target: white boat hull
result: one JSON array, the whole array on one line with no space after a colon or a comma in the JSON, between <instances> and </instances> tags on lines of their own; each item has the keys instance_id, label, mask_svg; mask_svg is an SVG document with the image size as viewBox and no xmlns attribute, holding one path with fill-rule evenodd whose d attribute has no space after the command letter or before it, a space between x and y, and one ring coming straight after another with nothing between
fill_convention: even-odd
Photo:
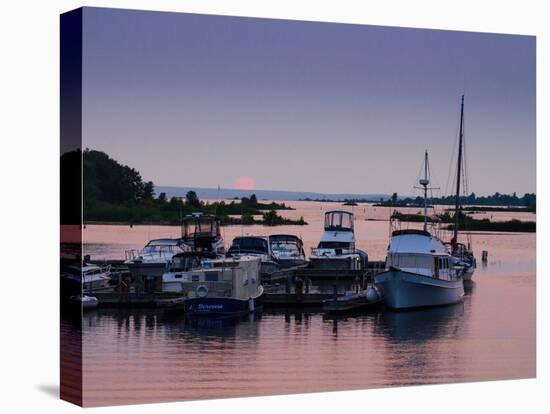
<instances>
[{"instance_id":1,"label":"white boat hull","mask_svg":"<svg viewBox=\"0 0 550 414\"><path fill-rule=\"evenodd\" d=\"M377 274L375 277L376 284L382 292L386 305L391 308L398 309L418 308L444 305L456 303L462 300L464 294L463 279L459 278L451 281L439 279L399 270L390 270Z\"/></svg>"}]
</instances>

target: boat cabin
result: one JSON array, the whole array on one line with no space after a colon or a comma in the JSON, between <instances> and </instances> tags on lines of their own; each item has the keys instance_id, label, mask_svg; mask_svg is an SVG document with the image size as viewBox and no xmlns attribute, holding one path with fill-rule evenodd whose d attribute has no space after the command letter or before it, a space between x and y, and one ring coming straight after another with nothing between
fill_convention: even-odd
<instances>
[{"instance_id":1,"label":"boat cabin","mask_svg":"<svg viewBox=\"0 0 550 414\"><path fill-rule=\"evenodd\" d=\"M182 282L182 290L184 298L207 297L228 297L247 300L246 299L256 295L260 286L260 278L259 274L260 266L260 261L259 257L244 256L239 258L229 258L208 260L204 262L202 267L189 272L187 280Z\"/></svg>"},{"instance_id":2,"label":"boat cabin","mask_svg":"<svg viewBox=\"0 0 550 414\"><path fill-rule=\"evenodd\" d=\"M280 235L274 235L268 236L269 246L274 255L279 256L304 256L303 244L302 240L298 237L293 235L279 234Z\"/></svg>"},{"instance_id":3,"label":"boat cabin","mask_svg":"<svg viewBox=\"0 0 550 414\"><path fill-rule=\"evenodd\" d=\"M158 255L158 256L169 255L167 254L173 255L182 252L186 250L184 245L181 239L155 239L148 242L146 246L144 247L140 253L153 256Z\"/></svg>"},{"instance_id":4,"label":"boat cabin","mask_svg":"<svg viewBox=\"0 0 550 414\"><path fill-rule=\"evenodd\" d=\"M265 237L255 236L242 236L234 238L231 246L228 251L229 254L254 254L269 255L270 253L268 241Z\"/></svg>"},{"instance_id":5,"label":"boat cabin","mask_svg":"<svg viewBox=\"0 0 550 414\"><path fill-rule=\"evenodd\" d=\"M330 211L325 213L325 223L324 227L325 231L343 231L354 232L354 218L353 213L346 211Z\"/></svg>"},{"instance_id":6,"label":"boat cabin","mask_svg":"<svg viewBox=\"0 0 550 414\"><path fill-rule=\"evenodd\" d=\"M203 215L199 213L194 213L183 218L182 225L182 239L195 250L200 251L214 251L216 242L221 240L220 225L220 220L213 216L209 215Z\"/></svg>"},{"instance_id":7,"label":"boat cabin","mask_svg":"<svg viewBox=\"0 0 550 414\"><path fill-rule=\"evenodd\" d=\"M457 276L457 270L454 266L452 257L448 252L444 243L436 237L432 236L429 232L422 230L399 230L393 232L388 250L386 265L386 269L396 268L405 272L413 273L444 280L454 280Z\"/></svg>"}]
</instances>

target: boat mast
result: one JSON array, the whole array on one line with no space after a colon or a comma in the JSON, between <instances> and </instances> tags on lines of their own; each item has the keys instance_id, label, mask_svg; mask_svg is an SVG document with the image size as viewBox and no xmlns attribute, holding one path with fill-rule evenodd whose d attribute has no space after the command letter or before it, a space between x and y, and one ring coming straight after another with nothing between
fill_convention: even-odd
<instances>
[{"instance_id":1,"label":"boat mast","mask_svg":"<svg viewBox=\"0 0 550 414\"><path fill-rule=\"evenodd\" d=\"M461 179L462 156L463 142L463 136L464 114L464 95L462 95L461 106L460 124L459 141L458 157L457 176L456 188L455 207L455 213L454 234L452 240L452 246L455 247L458 241L459 212L460 183Z\"/></svg>"},{"instance_id":2,"label":"boat mast","mask_svg":"<svg viewBox=\"0 0 550 414\"><path fill-rule=\"evenodd\" d=\"M429 180L428 175L428 152L426 149L425 153L424 168L424 178L419 180L419 184L422 185L424 193L424 231L427 231L427 196Z\"/></svg>"}]
</instances>

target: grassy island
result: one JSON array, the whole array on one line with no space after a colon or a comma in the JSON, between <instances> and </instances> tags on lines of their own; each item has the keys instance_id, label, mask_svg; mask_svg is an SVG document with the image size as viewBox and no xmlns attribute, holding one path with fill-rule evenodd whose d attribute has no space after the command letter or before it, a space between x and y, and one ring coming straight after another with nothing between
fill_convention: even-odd
<instances>
[{"instance_id":1,"label":"grassy island","mask_svg":"<svg viewBox=\"0 0 550 414\"><path fill-rule=\"evenodd\" d=\"M475 219L461 212L459 212L459 231L482 231L505 232L536 232L536 222L532 221L522 221L515 219L504 221L495 222L488 219ZM438 222L448 224L445 229L454 230L454 217L448 212L433 217L428 217L428 222ZM423 222L425 217L421 214L406 214L395 211L391 217L402 221L415 222Z\"/></svg>"}]
</instances>

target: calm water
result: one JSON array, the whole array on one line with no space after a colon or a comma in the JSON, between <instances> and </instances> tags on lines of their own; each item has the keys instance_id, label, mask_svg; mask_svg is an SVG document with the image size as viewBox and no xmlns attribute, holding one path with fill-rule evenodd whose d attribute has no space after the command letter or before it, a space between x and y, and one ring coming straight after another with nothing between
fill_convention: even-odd
<instances>
[{"instance_id":1,"label":"calm water","mask_svg":"<svg viewBox=\"0 0 550 414\"><path fill-rule=\"evenodd\" d=\"M82 334L83 343L84 401L85 405L98 405L338 390L406 385L535 377L535 234L472 234L472 240L480 265L474 276L475 282L467 287L467 295L461 304L436 309L408 312L377 311L355 316L328 318L318 311L268 310L256 317L192 320L155 310L102 309L85 313ZM179 236L179 228L154 226L90 226L84 232L86 252L96 258L123 258L125 248L141 248L152 237ZM322 213L326 210L341 207L337 204L290 202L298 210L282 212L289 217L303 216L310 225L267 228L256 226L224 228L226 242L241 234L268 234L272 232L289 232L301 235L307 248L316 245L322 231ZM388 222L367 220L382 220L388 216L388 209L360 206L355 208L358 245L367 251L372 259L383 259L388 241ZM481 250L489 250L489 264L481 267ZM70 323L64 323L63 330L70 332ZM515 213L498 213L516 218Z\"/></svg>"}]
</instances>

